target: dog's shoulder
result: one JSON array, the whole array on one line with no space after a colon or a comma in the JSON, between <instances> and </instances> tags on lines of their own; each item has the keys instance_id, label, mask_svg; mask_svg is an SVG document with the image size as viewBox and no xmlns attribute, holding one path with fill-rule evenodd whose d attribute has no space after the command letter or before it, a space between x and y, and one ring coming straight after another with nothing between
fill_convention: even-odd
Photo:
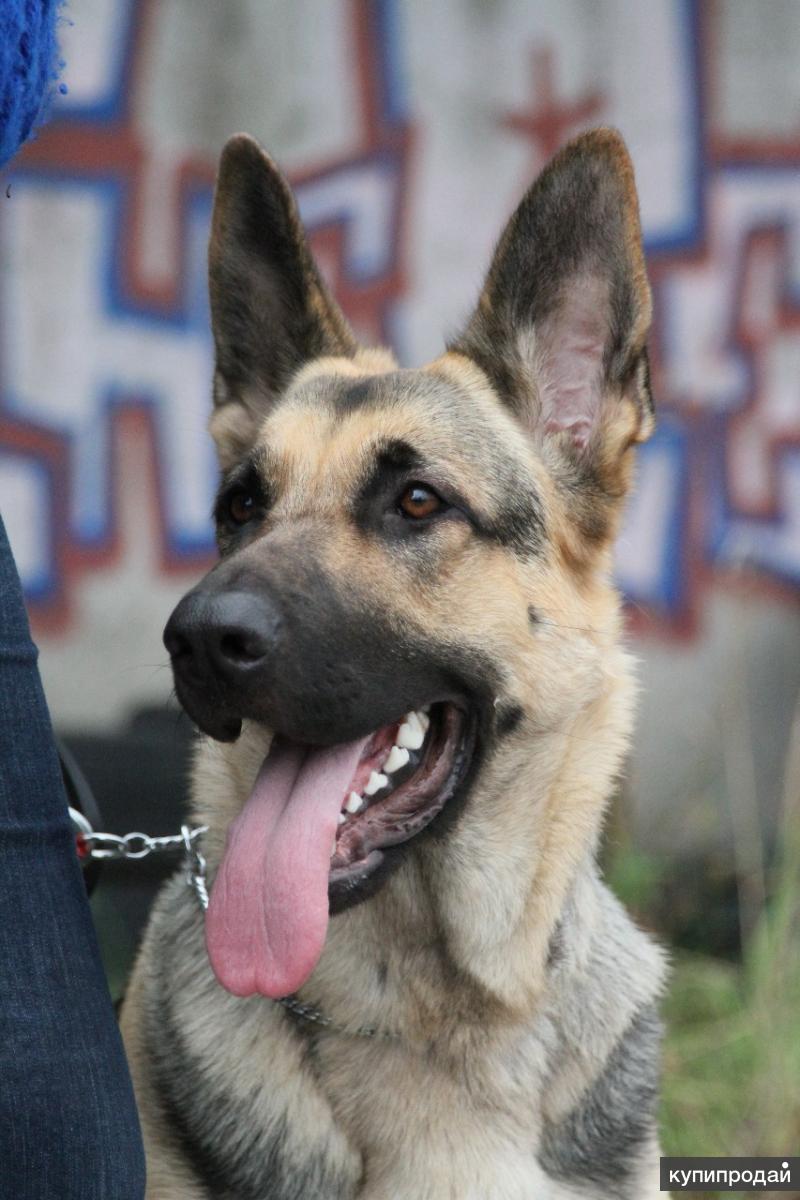
<instances>
[{"instance_id":1,"label":"dog's shoulder","mask_svg":"<svg viewBox=\"0 0 800 1200\"><path fill-rule=\"evenodd\" d=\"M550 1051L552 1070L545 1087L539 1160L550 1176L565 1183L599 1189L597 1194L624 1199L641 1196L641 1177L653 1156L652 1151L657 1142L657 1106L661 1067L662 1024L658 1006L666 966L662 949L634 923L610 891L591 870L581 877L565 910L553 952Z\"/></svg>"}]
</instances>

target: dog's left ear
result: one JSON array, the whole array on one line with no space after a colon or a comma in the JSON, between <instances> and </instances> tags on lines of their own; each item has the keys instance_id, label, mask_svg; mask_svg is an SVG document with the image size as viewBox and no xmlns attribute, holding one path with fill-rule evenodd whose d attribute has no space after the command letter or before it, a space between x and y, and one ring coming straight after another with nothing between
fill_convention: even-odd
<instances>
[{"instance_id":1,"label":"dog's left ear","mask_svg":"<svg viewBox=\"0 0 800 1200\"><path fill-rule=\"evenodd\" d=\"M308 247L294 198L278 167L252 138L241 133L230 138L223 149L216 183L209 250L209 291L215 351L214 411L209 425L224 467L247 449L262 420L300 366L322 355L353 356L358 346L347 322L324 283Z\"/></svg>"},{"instance_id":2,"label":"dog's left ear","mask_svg":"<svg viewBox=\"0 0 800 1200\"><path fill-rule=\"evenodd\" d=\"M569 476L570 487L586 481L601 498L616 498L627 488L627 448L649 436L654 424L645 341L651 318L651 298L645 270L633 169L624 143L616 130L598 129L571 142L554 159L529 190L499 241L479 304L465 332L448 348L469 356L483 369L502 399L538 441L550 448Z\"/></svg>"}]
</instances>

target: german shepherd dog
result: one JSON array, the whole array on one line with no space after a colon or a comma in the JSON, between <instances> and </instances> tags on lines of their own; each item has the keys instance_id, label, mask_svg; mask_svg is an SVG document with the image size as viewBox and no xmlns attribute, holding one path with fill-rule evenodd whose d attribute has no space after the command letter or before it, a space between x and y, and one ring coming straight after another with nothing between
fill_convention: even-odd
<instances>
[{"instance_id":1,"label":"german shepherd dog","mask_svg":"<svg viewBox=\"0 0 800 1200\"><path fill-rule=\"evenodd\" d=\"M203 826L210 898L206 915L181 872L156 903L124 1006L123 1025L147 1145L150 1200L565 1200L572 1197L646 1199L658 1195L657 1100L662 953L638 931L600 880L595 860L603 815L628 743L635 692L611 572L612 548L637 444L654 426L645 344L651 313L631 161L617 132L601 128L568 144L532 185L501 237L474 315L441 356L422 369L400 369L389 352L360 348L312 260L288 184L253 139L236 135L223 149L208 254L216 368L211 428L223 472L215 512L221 560L175 608L165 632L179 700L203 733L193 774L193 818Z\"/></svg>"}]
</instances>

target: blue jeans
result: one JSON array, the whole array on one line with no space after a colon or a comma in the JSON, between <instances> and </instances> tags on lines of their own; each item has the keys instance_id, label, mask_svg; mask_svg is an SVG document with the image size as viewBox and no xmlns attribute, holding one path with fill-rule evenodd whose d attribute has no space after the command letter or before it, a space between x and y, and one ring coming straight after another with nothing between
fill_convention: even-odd
<instances>
[{"instance_id":1,"label":"blue jeans","mask_svg":"<svg viewBox=\"0 0 800 1200\"><path fill-rule=\"evenodd\" d=\"M144 1156L130 1077L102 967L70 825L49 716L36 665L37 652L31 640L18 578L4 528L0 519L0 1196L9 1200L141 1200L144 1194Z\"/></svg>"}]
</instances>

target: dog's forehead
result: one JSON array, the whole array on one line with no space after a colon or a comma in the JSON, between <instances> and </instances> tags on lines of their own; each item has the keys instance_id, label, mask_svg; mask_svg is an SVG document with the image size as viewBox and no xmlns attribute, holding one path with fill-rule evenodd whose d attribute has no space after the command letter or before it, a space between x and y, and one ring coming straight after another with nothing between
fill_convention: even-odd
<instances>
[{"instance_id":1,"label":"dog's forehead","mask_svg":"<svg viewBox=\"0 0 800 1200\"><path fill-rule=\"evenodd\" d=\"M339 470L349 462L355 471L385 442L403 441L431 463L451 464L467 476L499 473L502 479L510 470L516 478L525 473L535 479L541 474L528 439L500 405L478 371L461 370L455 356L447 355L425 368L357 371L345 360L326 360L314 369L303 370L262 426L261 437L273 454L302 463L305 471L334 463Z\"/></svg>"}]
</instances>

